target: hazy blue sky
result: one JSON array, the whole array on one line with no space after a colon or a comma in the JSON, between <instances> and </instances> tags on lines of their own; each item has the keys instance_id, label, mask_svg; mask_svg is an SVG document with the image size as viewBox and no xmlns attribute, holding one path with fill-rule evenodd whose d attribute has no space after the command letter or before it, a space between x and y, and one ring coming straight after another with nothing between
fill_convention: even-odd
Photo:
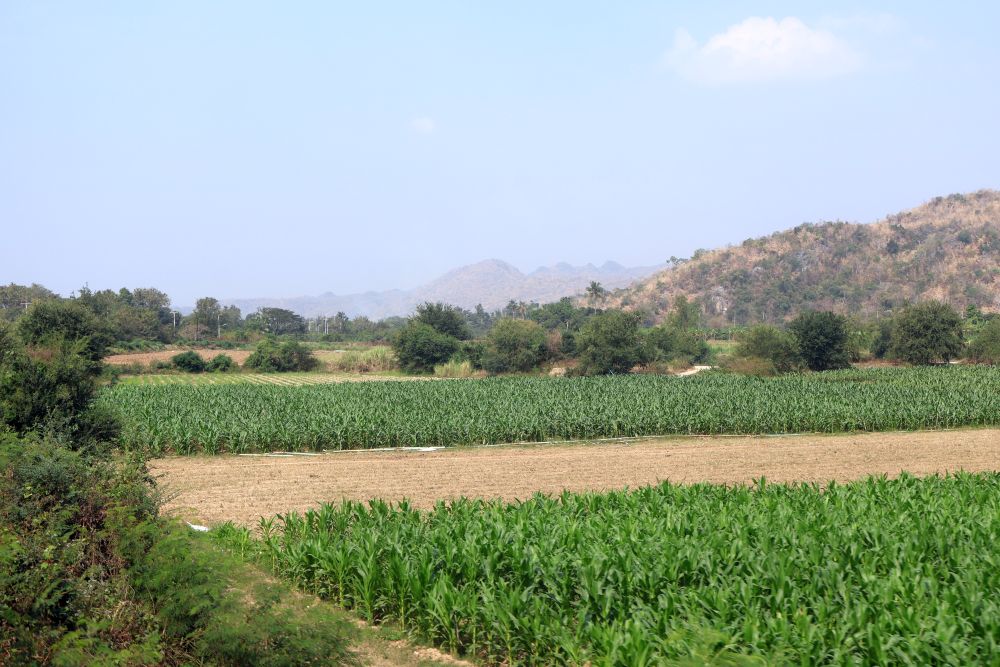
<instances>
[{"instance_id":1,"label":"hazy blue sky","mask_svg":"<svg viewBox=\"0 0 1000 667\"><path fill-rule=\"evenodd\" d=\"M559 261L646 264L812 221L830 219L870 221L941 194L1000 186L1000 8L987 2L548 2L58 2L0 1L0 282L40 282L64 294L78 287L158 286L184 306L199 296L276 296L413 286L455 266L495 256L525 269Z\"/></svg>"}]
</instances>

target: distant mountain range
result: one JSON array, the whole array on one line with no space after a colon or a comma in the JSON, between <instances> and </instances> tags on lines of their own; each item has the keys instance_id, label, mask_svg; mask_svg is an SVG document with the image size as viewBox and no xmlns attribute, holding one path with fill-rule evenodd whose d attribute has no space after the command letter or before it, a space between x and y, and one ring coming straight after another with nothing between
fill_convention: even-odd
<instances>
[{"instance_id":1,"label":"distant mountain range","mask_svg":"<svg viewBox=\"0 0 1000 667\"><path fill-rule=\"evenodd\" d=\"M601 306L642 310L661 320L680 294L699 304L706 323L717 325L765 321L780 322L805 309L827 309L874 319L910 302L932 299L944 301L961 310L972 304L992 313L1000 310L1000 191L986 190L935 198L921 206L869 224L830 222L802 225L761 238L749 239L739 245L699 252L692 258L602 299Z\"/></svg>"},{"instance_id":2,"label":"distant mountain range","mask_svg":"<svg viewBox=\"0 0 1000 667\"><path fill-rule=\"evenodd\" d=\"M607 289L621 288L664 269L665 265L649 267L628 268L610 261L598 266L591 264L576 266L564 263L539 268L528 274L501 260L491 259L455 269L424 285L411 290L392 290L341 295L328 292L320 295L283 298L236 298L220 300L225 304L238 306L245 315L262 307L284 308L308 317L331 315L342 312L353 318L362 315L374 319L409 315L423 302L442 302L471 309L481 304L488 311L502 309L510 300L545 303L582 293L593 280L599 282Z\"/></svg>"}]
</instances>

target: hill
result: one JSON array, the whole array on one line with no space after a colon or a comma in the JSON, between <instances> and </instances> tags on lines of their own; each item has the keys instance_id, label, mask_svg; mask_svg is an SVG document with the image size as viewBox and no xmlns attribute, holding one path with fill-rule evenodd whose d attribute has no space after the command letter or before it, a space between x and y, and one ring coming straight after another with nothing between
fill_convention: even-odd
<instances>
[{"instance_id":1,"label":"hill","mask_svg":"<svg viewBox=\"0 0 1000 667\"><path fill-rule=\"evenodd\" d=\"M664 267L646 267L628 268L614 262L607 262L600 266L591 265L577 266L561 263L526 273L501 260L491 259L455 269L424 285L411 290L392 290L341 295L328 292L322 295L285 298L225 299L223 303L237 306L246 314L260 307L278 307L288 309L308 317L327 315L343 312L351 317L362 315L375 319L410 315L419 303L440 301L472 310L480 303L487 311L502 309L510 300L543 303L582 293L591 281L598 281L608 289L620 288L656 272Z\"/></svg>"},{"instance_id":2,"label":"hill","mask_svg":"<svg viewBox=\"0 0 1000 667\"><path fill-rule=\"evenodd\" d=\"M679 294L700 304L706 322L713 325L783 320L802 310L812 308L875 317L911 301L938 298L961 310L971 304L993 312L1000 309L1000 191L987 190L936 198L923 205L870 224L830 222L803 225L765 237L745 240L741 245L699 253L604 299L604 306L647 310L655 320L661 319Z\"/></svg>"}]
</instances>

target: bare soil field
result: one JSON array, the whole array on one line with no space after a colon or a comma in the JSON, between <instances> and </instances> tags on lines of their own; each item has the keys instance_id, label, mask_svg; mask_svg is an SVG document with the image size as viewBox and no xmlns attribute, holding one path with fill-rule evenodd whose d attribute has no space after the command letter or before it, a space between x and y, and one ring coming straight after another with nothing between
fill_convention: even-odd
<instances>
[{"instance_id":1,"label":"bare soil field","mask_svg":"<svg viewBox=\"0 0 1000 667\"><path fill-rule=\"evenodd\" d=\"M149 365L158 361L168 361L174 356L186 350L161 350L161 351L112 355L103 359L106 363L118 365L138 364ZM219 354L224 354L231 357L237 364L242 365L252 352L248 350L194 349L197 354L207 361Z\"/></svg>"},{"instance_id":2,"label":"bare soil field","mask_svg":"<svg viewBox=\"0 0 1000 667\"><path fill-rule=\"evenodd\" d=\"M846 481L874 474L896 476L905 471L920 475L962 470L971 471L1000 470L1000 429L773 437L687 437L614 443L458 448L426 452L354 451L282 458L261 456L176 457L152 461L151 468L166 496L165 510L193 522L215 524L228 520L253 526L258 518L347 499L366 500L376 497L396 501L407 498L419 508L462 496L512 500L525 498L536 492L597 491L647 485L666 480L679 483L707 482L733 484L748 483L763 477L774 482L813 482Z\"/></svg>"}]
</instances>

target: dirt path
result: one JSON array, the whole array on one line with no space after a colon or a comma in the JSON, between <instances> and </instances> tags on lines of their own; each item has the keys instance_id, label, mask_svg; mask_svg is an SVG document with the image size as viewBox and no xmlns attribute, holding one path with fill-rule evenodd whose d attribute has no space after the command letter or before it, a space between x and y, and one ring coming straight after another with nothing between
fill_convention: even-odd
<instances>
[{"instance_id":1,"label":"dirt path","mask_svg":"<svg viewBox=\"0 0 1000 667\"><path fill-rule=\"evenodd\" d=\"M227 520L253 525L260 516L313 507L321 502L380 497L390 500L410 499L416 506L429 507L437 500L461 496L511 499L524 498L535 492L602 490L648 485L663 480L682 482L744 483L763 476L772 481L840 482L873 474L897 475L904 470L919 475L964 469L969 471L1000 470L1000 428L962 431L773 437L675 438L615 443L451 449L428 452L345 452L286 458L224 456L160 458L151 465L168 497L165 509L193 522L214 524Z\"/></svg>"}]
</instances>

